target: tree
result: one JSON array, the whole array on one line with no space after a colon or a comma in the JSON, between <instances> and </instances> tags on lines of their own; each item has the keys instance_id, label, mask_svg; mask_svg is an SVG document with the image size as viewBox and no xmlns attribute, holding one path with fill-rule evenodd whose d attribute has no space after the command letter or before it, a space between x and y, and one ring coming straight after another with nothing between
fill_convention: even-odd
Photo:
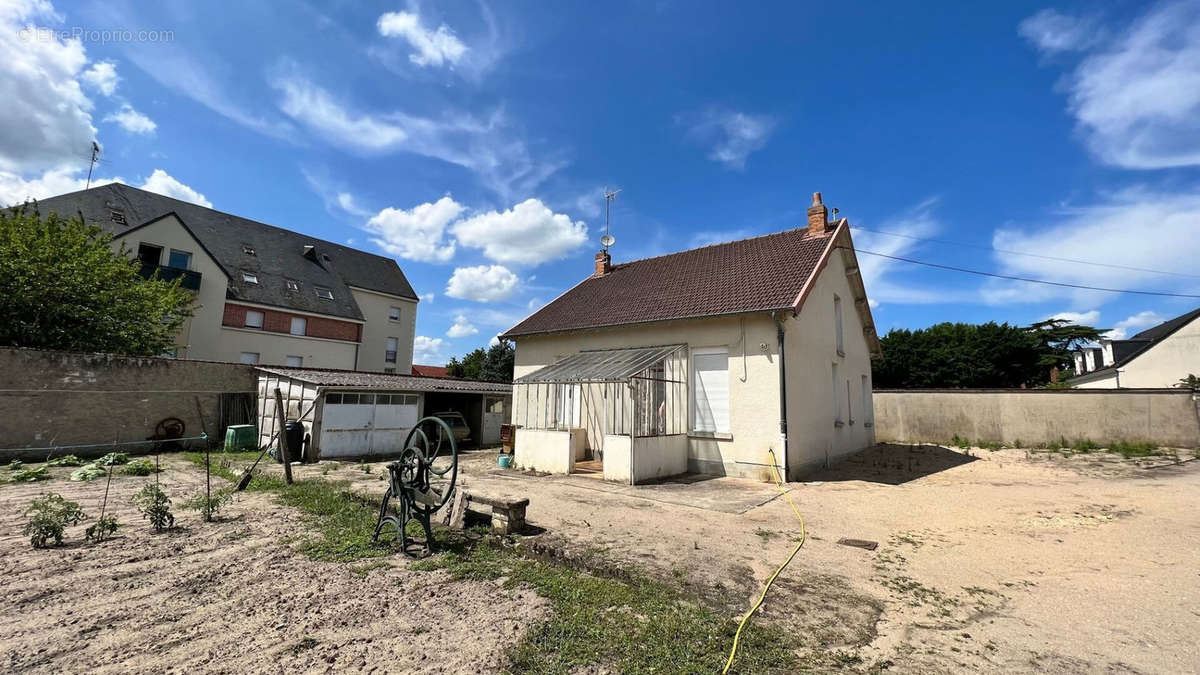
<instances>
[{"instance_id":1,"label":"tree","mask_svg":"<svg viewBox=\"0 0 1200 675\"><path fill-rule=\"evenodd\" d=\"M465 355L462 359L452 358L447 365L447 374L454 377L495 382L513 382L515 350L511 342L505 340L501 340L486 350L478 348Z\"/></svg>"},{"instance_id":2,"label":"tree","mask_svg":"<svg viewBox=\"0 0 1200 675\"><path fill-rule=\"evenodd\" d=\"M176 281L146 280L139 273L140 265L123 246L114 252L111 236L77 218L65 219L53 214L41 219L35 210L26 205L0 211L0 345L72 351L102 352L144 356L160 355L172 347L177 330L192 313L193 296Z\"/></svg>"},{"instance_id":3,"label":"tree","mask_svg":"<svg viewBox=\"0 0 1200 675\"><path fill-rule=\"evenodd\" d=\"M1072 352L1085 345L1097 342L1110 329L1102 329L1072 323L1065 319L1054 318L1032 324L1028 329L1036 341L1040 355L1039 363L1046 371L1049 379L1054 379L1048 374L1056 368L1061 371L1071 370L1073 366Z\"/></svg>"}]
</instances>

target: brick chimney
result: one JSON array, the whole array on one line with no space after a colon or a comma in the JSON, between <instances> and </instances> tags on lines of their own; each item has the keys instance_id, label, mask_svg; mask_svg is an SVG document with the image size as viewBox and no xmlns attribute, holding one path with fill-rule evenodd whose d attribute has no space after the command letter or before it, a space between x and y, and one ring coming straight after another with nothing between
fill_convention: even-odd
<instances>
[{"instance_id":1,"label":"brick chimney","mask_svg":"<svg viewBox=\"0 0 1200 675\"><path fill-rule=\"evenodd\" d=\"M821 192L814 192L812 205L807 209L808 229L809 234L816 235L821 235L830 229L830 224L828 221L828 209L822 204Z\"/></svg>"},{"instance_id":2,"label":"brick chimney","mask_svg":"<svg viewBox=\"0 0 1200 675\"><path fill-rule=\"evenodd\" d=\"M595 255L594 263L595 262L594 277L600 277L606 275L611 271L611 258L609 254L606 250L602 250Z\"/></svg>"}]
</instances>

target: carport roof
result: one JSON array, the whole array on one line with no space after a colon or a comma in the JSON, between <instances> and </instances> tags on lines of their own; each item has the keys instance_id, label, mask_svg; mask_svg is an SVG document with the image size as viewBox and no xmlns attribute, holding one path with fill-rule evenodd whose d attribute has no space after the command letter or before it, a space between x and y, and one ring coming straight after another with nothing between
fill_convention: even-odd
<instances>
[{"instance_id":1,"label":"carport roof","mask_svg":"<svg viewBox=\"0 0 1200 675\"><path fill-rule=\"evenodd\" d=\"M325 387L342 387L362 389L382 389L423 392L478 393L512 394L512 385L508 383L489 382L451 378L440 378L393 374L338 370L273 367L259 367L258 371L268 373Z\"/></svg>"},{"instance_id":2,"label":"carport roof","mask_svg":"<svg viewBox=\"0 0 1200 675\"><path fill-rule=\"evenodd\" d=\"M685 345L667 345L663 346L619 349L581 351L562 360L514 380L516 384L579 382L623 382L685 347Z\"/></svg>"}]
</instances>

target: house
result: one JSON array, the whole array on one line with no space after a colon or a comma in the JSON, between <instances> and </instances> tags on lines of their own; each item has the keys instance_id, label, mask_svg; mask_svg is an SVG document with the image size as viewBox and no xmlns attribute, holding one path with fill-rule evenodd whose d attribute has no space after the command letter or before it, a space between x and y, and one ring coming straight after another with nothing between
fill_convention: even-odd
<instances>
[{"instance_id":1,"label":"house","mask_svg":"<svg viewBox=\"0 0 1200 675\"><path fill-rule=\"evenodd\" d=\"M847 220L830 221L818 192L808 210L808 227L614 265L606 249L596 255L592 274L502 335L516 345L513 413L517 466L555 473L592 472L609 480L637 483L686 472L773 479L771 451L789 481L874 444L871 395L871 359L881 353Z\"/></svg>"},{"instance_id":2,"label":"house","mask_svg":"<svg viewBox=\"0 0 1200 675\"><path fill-rule=\"evenodd\" d=\"M438 366L413 364L411 370L411 374L416 375L432 377L449 377L447 366Z\"/></svg>"},{"instance_id":3,"label":"house","mask_svg":"<svg viewBox=\"0 0 1200 675\"><path fill-rule=\"evenodd\" d=\"M38 201L35 208L44 215L76 216L114 235L114 248L124 248L141 261L143 274L171 280L179 278L182 286L196 293L196 313L181 327L176 348L167 356L190 359L402 373L410 373L418 298L395 260L121 184L115 183Z\"/></svg>"},{"instance_id":4,"label":"house","mask_svg":"<svg viewBox=\"0 0 1200 675\"><path fill-rule=\"evenodd\" d=\"M473 447L499 444L501 426L511 414L512 384L417 376L308 368L258 367L256 421L260 446L271 445L277 428L275 390L279 388L285 410L285 420L301 420L311 441L303 453L306 461L335 458L396 455L401 451L407 434L422 417L453 411L461 412L471 432L465 446Z\"/></svg>"},{"instance_id":5,"label":"house","mask_svg":"<svg viewBox=\"0 0 1200 675\"><path fill-rule=\"evenodd\" d=\"M1076 376L1069 380L1070 385L1080 388L1158 388L1173 387L1190 374L1200 375L1200 307L1124 339L1101 339L1099 347L1090 347L1075 351L1074 358Z\"/></svg>"}]
</instances>

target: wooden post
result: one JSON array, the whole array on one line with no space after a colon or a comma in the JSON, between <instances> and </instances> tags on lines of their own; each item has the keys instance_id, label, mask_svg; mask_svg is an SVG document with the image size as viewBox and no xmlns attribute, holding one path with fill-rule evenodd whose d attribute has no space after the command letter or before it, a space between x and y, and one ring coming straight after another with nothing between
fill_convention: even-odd
<instances>
[{"instance_id":1,"label":"wooden post","mask_svg":"<svg viewBox=\"0 0 1200 675\"><path fill-rule=\"evenodd\" d=\"M282 394L280 388L276 387L274 393L276 408L276 416L278 427L277 433L278 433L280 452L284 470L286 484L291 485L293 482L285 428L286 420L285 410L283 406Z\"/></svg>"}]
</instances>

